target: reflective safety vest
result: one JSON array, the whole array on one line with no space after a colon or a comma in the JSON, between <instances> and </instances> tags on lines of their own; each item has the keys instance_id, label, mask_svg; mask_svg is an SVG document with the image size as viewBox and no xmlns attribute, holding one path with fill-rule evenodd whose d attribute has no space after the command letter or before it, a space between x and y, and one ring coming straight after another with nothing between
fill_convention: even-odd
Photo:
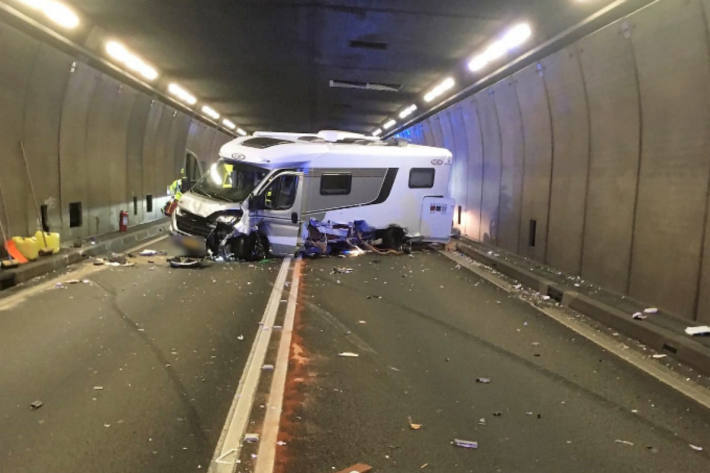
<instances>
[{"instance_id":1,"label":"reflective safety vest","mask_svg":"<svg viewBox=\"0 0 710 473\"><path fill-rule=\"evenodd\" d=\"M168 188L168 193L176 199L174 200L180 200L183 194L182 191L182 179L176 179Z\"/></svg>"}]
</instances>

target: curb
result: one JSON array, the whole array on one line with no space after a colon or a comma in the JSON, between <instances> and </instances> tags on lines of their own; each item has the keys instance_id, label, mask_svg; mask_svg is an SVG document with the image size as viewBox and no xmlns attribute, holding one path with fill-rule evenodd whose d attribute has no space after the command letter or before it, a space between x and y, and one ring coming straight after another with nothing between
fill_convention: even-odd
<instances>
[{"instance_id":1,"label":"curb","mask_svg":"<svg viewBox=\"0 0 710 473\"><path fill-rule=\"evenodd\" d=\"M662 353L666 353L706 375L710 375L710 349L687 336L653 324L632 319L630 314L611 305L578 292L510 262L493 257L483 250L463 242L457 242L456 247L458 251L482 263L528 287L548 296L564 305L606 325Z\"/></svg>"},{"instance_id":2,"label":"curb","mask_svg":"<svg viewBox=\"0 0 710 473\"><path fill-rule=\"evenodd\" d=\"M96 256L110 252L119 252L137 245L138 243L152 238L162 233L167 233L168 223L164 218L157 222L136 227L128 232L96 241L96 244L85 248L63 248L58 255L43 257L14 269L0 270L0 291L11 288L19 284L54 271L63 269L72 264L76 264L88 257Z\"/></svg>"}]
</instances>

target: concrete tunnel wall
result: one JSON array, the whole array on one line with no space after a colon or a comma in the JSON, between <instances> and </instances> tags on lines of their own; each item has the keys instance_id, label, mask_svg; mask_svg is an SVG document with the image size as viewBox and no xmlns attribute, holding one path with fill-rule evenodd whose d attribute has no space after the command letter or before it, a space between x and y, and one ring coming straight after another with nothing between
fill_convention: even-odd
<instances>
[{"instance_id":1,"label":"concrete tunnel wall","mask_svg":"<svg viewBox=\"0 0 710 473\"><path fill-rule=\"evenodd\" d=\"M59 231L65 241L117 230L120 210L128 211L130 226L162 218L161 209L166 200L166 188L185 164L186 148L193 151L202 162L214 161L220 146L232 137L148 95L129 86L69 55L5 24L0 23L0 221L10 235L31 235L40 227L19 145L23 141L32 178L39 202L48 206L48 224L52 231ZM80 227L70 227L69 204L81 202L82 216ZM152 211L147 211L147 195L153 195Z\"/></svg>"},{"instance_id":2,"label":"concrete tunnel wall","mask_svg":"<svg viewBox=\"0 0 710 473\"><path fill-rule=\"evenodd\" d=\"M688 319L710 322L710 236L707 231L710 175L710 67L709 28L710 0L661 0L570 45L402 132L401 136L423 144L446 147L454 153L451 193L462 208L462 220L454 224L469 238L494 245L593 281L607 288L656 305L669 312ZM531 245L531 220L536 221L535 244Z\"/></svg>"}]
</instances>

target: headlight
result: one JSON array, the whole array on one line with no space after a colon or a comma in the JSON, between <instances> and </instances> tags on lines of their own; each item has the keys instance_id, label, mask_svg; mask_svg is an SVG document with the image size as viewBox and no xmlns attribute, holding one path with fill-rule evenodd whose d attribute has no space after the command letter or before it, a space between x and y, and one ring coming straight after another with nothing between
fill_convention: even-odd
<instances>
[{"instance_id":1,"label":"headlight","mask_svg":"<svg viewBox=\"0 0 710 473\"><path fill-rule=\"evenodd\" d=\"M221 215L216 218L216 221L219 223L230 225L237 223L238 219L238 217L231 215Z\"/></svg>"}]
</instances>

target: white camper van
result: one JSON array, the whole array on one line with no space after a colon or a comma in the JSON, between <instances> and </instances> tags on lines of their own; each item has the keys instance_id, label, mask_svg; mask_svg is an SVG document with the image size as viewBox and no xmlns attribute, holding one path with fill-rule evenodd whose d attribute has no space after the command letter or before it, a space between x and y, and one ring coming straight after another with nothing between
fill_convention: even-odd
<instances>
[{"instance_id":1,"label":"white camper van","mask_svg":"<svg viewBox=\"0 0 710 473\"><path fill-rule=\"evenodd\" d=\"M220 158L182 198L172 217L171 232L185 247L196 252L217 252L226 248L237 257L246 259L261 258L270 252L276 255L294 254L303 246L303 226L313 221L347 224L362 220L387 242L396 245L403 239L430 242L447 242L450 236L455 203L448 195L452 156L449 150L412 145L402 140L383 141L347 132L325 131L317 134L301 134L258 132L251 136L238 138L224 145L220 151Z\"/></svg>"}]
</instances>

